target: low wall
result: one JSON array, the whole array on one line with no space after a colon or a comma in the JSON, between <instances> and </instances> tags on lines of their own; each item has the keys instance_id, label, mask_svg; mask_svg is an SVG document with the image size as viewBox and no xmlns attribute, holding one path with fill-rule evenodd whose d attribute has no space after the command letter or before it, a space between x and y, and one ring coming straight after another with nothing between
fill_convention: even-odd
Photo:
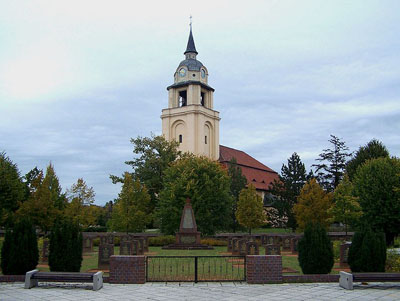
<instances>
[{"instance_id":1,"label":"low wall","mask_svg":"<svg viewBox=\"0 0 400 301\"><path fill-rule=\"evenodd\" d=\"M146 257L144 256L126 256L120 255L118 256L114 255L110 257L110 262L109 283L132 284L142 284L146 282L146 269L145 265Z\"/></svg>"},{"instance_id":2,"label":"low wall","mask_svg":"<svg viewBox=\"0 0 400 301\"><path fill-rule=\"evenodd\" d=\"M248 283L251 284L280 283L282 283L282 257L278 255L247 255L246 258L246 278Z\"/></svg>"}]
</instances>

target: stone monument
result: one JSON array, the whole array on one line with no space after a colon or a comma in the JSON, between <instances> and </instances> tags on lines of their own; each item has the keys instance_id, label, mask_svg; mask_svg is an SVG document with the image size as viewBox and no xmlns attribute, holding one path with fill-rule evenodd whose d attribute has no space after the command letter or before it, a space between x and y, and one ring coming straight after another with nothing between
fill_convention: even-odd
<instances>
[{"instance_id":1,"label":"stone monument","mask_svg":"<svg viewBox=\"0 0 400 301\"><path fill-rule=\"evenodd\" d=\"M193 209L189 198L187 198L182 213L179 232L176 235L176 240L175 244L172 244L167 246L163 246L163 249L185 249L189 250L202 249L213 249L213 247L206 245L201 244L200 239L201 232L197 232L197 226L194 215Z\"/></svg>"}]
</instances>

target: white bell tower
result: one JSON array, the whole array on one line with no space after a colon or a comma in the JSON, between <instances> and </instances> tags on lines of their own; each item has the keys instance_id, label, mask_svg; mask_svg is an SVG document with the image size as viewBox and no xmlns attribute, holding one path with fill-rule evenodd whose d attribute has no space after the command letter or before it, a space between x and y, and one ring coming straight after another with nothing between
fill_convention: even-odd
<instances>
[{"instance_id":1,"label":"white bell tower","mask_svg":"<svg viewBox=\"0 0 400 301\"><path fill-rule=\"evenodd\" d=\"M162 110L162 132L165 138L170 141L173 139L179 142L179 149L184 152L190 152L196 155L203 155L217 161L219 157L219 113L213 109L213 95L214 89L208 85L208 73L207 69L201 62L196 59L198 53L196 50L192 33L192 28L190 23L190 32L186 50L184 53L185 59L179 65L174 75L174 83L167 88L169 95L168 108Z\"/></svg>"}]
</instances>

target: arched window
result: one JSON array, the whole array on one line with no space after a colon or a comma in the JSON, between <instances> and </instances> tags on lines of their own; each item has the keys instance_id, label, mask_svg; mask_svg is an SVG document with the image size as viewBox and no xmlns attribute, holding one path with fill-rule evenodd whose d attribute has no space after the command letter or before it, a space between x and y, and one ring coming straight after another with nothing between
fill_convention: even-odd
<instances>
[{"instance_id":1,"label":"arched window","mask_svg":"<svg viewBox=\"0 0 400 301\"><path fill-rule=\"evenodd\" d=\"M180 91L179 93L178 104L179 107L182 107L187 105L187 93L185 89L184 91Z\"/></svg>"},{"instance_id":2,"label":"arched window","mask_svg":"<svg viewBox=\"0 0 400 301\"><path fill-rule=\"evenodd\" d=\"M183 143L183 137L180 133L179 138L179 143Z\"/></svg>"}]
</instances>

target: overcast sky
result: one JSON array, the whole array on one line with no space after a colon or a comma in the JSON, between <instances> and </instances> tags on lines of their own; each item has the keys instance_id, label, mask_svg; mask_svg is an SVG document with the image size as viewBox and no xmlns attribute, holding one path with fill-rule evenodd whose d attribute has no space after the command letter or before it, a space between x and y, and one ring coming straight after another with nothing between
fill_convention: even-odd
<instances>
[{"instance_id":1,"label":"overcast sky","mask_svg":"<svg viewBox=\"0 0 400 301\"><path fill-rule=\"evenodd\" d=\"M215 88L214 109L220 112L220 143L246 152L278 172L293 152L298 152L308 170L323 149L329 147L329 135L333 134L343 139L352 151L374 138L381 140L395 157L400 155L400 1L336 0L294 1L217 1L14 1L0 0L0 151L5 151L24 174L36 166L43 169L52 161L64 191L81 177L96 191L96 203L100 205L117 197L120 187L111 183L109 174L119 175L130 168L123 162L132 159L131 137L161 134L161 110L168 106L167 86L173 83L173 75L179 63L183 59L189 32L189 16L193 14L193 32L199 59L209 70L209 85Z\"/></svg>"}]
</instances>

